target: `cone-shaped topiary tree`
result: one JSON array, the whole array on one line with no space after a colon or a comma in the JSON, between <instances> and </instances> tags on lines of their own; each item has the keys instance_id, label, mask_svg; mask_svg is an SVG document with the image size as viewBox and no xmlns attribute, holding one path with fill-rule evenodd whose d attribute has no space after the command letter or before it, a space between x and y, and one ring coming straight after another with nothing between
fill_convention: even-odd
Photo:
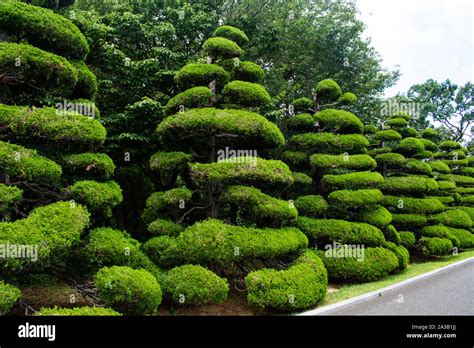
<instances>
[{"instance_id":1,"label":"cone-shaped topiary tree","mask_svg":"<svg viewBox=\"0 0 474 348\"><path fill-rule=\"evenodd\" d=\"M327 284L327 275L321 260L310 250L291 263L308 245L308 238L293 226L298 212L292 203L279 198L280 193L294 183L293 174L284 162L266 159L270 150L283 146L285 142L283 135L277 126L258 113L272 100L260 82L265 72L255 63L240 60L247 37L240 29L222 25L203 45L204 58L183 67L175 76L175 81L182 91L169 101L166 108L169 115L157 127L163 150L151 156L150 165L162 186L163 191L152 193L142 216L150 233L157 236L143 244L143 251L160 266L171 269L164 277L164 298L179 304L198 304L223 301L227 295L227 285L204 269L194 268L183 264L198 264L240 282L249 270L257 270L244 278L249 292L248 301L256 306L290 310L312 306L324 296ZM207 297L195 296L193 281L203 284ZM288 265L286 270L259 269L263 267L273 267L281 263Z\"/></svg>"},{"instance_id":2,"label":"cone-shaped topiary tree","mask_svg":"<svg viewBox=\"0 0 474 348\"><path fill-rule=\"evenodd\" d=\"M10 279L12 275L21 275L27 272L48 272L52 270L73 273L77 268L76 252L89 226L108 224L112 215L112 209L122 201L121 189L112 179L115 167L111 159L105 154L97 152L105 141L106 131L98 119L98 111L89 99L93 99L97 89L95 77L89 70L84 61L89 51L88 44L78 28L68 20L50 10L20 2L0 3L0 32L4 33L7 41L0 43L0 217L0 277ZM142 253L140 267L152 264ZM124 250L117 247L116 253L123 254ZM131 257L123 262L129 265ZM98 265L104 265L102 257ZM109 237L101 236L103 241Z\"/></svg>"},{"instance_id":3,"label":"cone-shaped topiary tree","mask_svg":"<svg viewBox=\"0 0 474 348\"><path fill-rule=\"evenodd\" d=\"M341 105L341 90L334 80L323 80L316 87L313 102L308 98L299 98L293 104L297 114L286 121L286 129L290 137L289 149L282 153L282 157L293 168L311 175L312 181L304 190L293 192L292 197L299 212L297 227L307 235L312 245L327 250L319 252L331 278L352 281L370 281L384 276L397 268L401 269L405 267L408 261L408 252L402 247L387 241L382 231L390 227L391 213L381 206L382 194L379 189L383 183L383 177L374 171L377 163L365 153L369 142L362 134L364 127L358 117L348 111L332 108L336 105ZM318 112L313 115L301 111L310 111L312 102Z\"/></svg>"}]
</instances>

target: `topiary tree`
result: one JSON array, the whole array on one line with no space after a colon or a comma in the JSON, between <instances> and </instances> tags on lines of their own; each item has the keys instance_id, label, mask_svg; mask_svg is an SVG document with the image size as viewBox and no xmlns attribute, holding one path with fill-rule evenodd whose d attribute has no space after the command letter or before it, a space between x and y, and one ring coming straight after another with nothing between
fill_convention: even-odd
<instances>
[{"instance_id":1,"label":"topiary tree","mask_svg":"<svg viewBox=\"0 0 474 348\"><path fill-rule=\"evenodd\" d=\"M331 80L325 80L318 84L314 100L319 103L316 109L320 111L313 115L301 111L307 111L311 99L301 98L294 101L295 116L287 118L285 129L290 139L288 149L282 153L282 157L292 169L300 171L309 178L301 189L293 191L288 196L294 200L299 213L296 226L306 234L312 245L328 251L319 253L325 265L332 265L328 268L329 278L356 281L368 281L382 277L394 270L405 268L408 261L408 252L401 246L389 242L392 219L390 212L379 204L383 197L380 189L384 180L380 174L375 172L376 161L365 153L369 142L363 135L364 126L357 116L345 110L331 108L329 102L338 105L342 93L335 82ZM376 254L376 249L388 256L386 262L376 258L367 262L358 263L361 271L344 266L351 258L343 252L355 250L348 244L356 244L367 249L366 255ZM338 255L330 253L335 247L343 257L340 261L330 260ZM381 272L373 272L370 268L375 267L372 262L379 263L378 268Z\"/></svg>"},{"instance_id":2,"label":"topiary tree","mask_svg":"<svg viewBox=\"0 0 474 348\"><path fill-rule=\"evenodd\" d=\"M293 227L298 212L292 203L281 199L282 193L295 182L294 173L281 161L267 159L273 150L282 147L285 143L283 135L277 126L259 114L271 101L271 97L260 82L265 72L255 63L239 60L244 50L240 47L248 41L247 36L237 28L222 25L203 45L202 58L183 67L174 78L181 91L165 105L169 115L156 128L162 145L161 151L151 156L150 167L156 175L155 180L161 184L162 191L151 194L142 217L153 237L143 244L142 250L159 266L170 270L163 278L164 299L179 304L198 304L225 300L227 293L226 281L221 279L210 270L241 284L248 271L284 264L290 266L284 279L287 285L278 295L278 299L265 301L257 306L281 309L294 309L293 298L302 303L299 308L313 305L324 296L328 278L323 277L324 267L306 267L298 272L292 272L291 260L299 255L308 245L307 237L299 230ZM305 280L298 277L307 271L307 278L318 282L313 286L319 289L316 293L303 295L296 287L303 287ZM204 286L200 292L190 283L192 279ZM279 272L269 271L269 277L280 277ZM249 300L253 305L256 294L249 294ZM311 296L310 302L299 296ZM201 266L211 268L204 271Z\"/></svg>"},{"instance_id":3,"label":"topiary tree","mask_svg":"<svg viewBox=\"0 0 474 348\"><path fill-rule=\"evenodd\" d=\"M9 279L13 274L20 275L26 272L64 272L73 274L76 269L76 249L83 242L88 226L101 226L111 223L112 209L122 201L121 188L112 180L115 168L113 161L105 154L98 153L106 138L106 131L98 119L99 113L92 101L97 91L96 78L84 61L90 50L86 40L78 28L68 20L50 10L20 2L2 2L0 6L0 32L6 34L6 42L0 43L0 172L0 244L16 246L25 252L25 257L16 257L12 254L0 258L0 276ZM35 4L52 4L52 1L34 1ZM61 6L72 2L60 1Z\"/></svg>"}]
</instances>

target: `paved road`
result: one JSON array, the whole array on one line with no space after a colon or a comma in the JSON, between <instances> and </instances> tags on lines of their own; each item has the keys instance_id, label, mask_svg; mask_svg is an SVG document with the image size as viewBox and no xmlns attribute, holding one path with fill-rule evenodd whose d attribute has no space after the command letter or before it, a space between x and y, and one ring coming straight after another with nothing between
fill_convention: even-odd
<instances>
[{"instance_id":1,"label":"paved road","mask_svg":"<svg viewBox=\"0 0 474 348\"><path fill-rule=\"evenodd\" d=\"M442 272L427 279L423 279L377 298L360 304L331 313L331 315L474 315L474 261L462 265L456 268Z\"/></svg>"}]
</instances>

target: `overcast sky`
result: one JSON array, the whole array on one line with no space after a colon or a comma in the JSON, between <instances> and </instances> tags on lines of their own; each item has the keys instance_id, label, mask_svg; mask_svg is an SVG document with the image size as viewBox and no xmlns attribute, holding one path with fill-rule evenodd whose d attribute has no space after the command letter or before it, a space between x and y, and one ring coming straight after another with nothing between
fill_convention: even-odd
<instances>
[{"instance_id":1,"label":"overcast sky","mask_svg":"<svg viewBox=\"0 0 474 348\"><path fill-rule=\"evenodd\" d=\"M386 90L386 97L394 95L398 92L406 92L411 85L425 82L429 77L441 82L448 78L456 84L463 84L474 79L474 25L473 18L474 0L355 0L361 13L360 18L366 25L365 35L372 38L372 44L381 55L383 59L383 65L388 68L394 68L398 65L402 75L395 86Z\"/></svg>"}]
</instances>

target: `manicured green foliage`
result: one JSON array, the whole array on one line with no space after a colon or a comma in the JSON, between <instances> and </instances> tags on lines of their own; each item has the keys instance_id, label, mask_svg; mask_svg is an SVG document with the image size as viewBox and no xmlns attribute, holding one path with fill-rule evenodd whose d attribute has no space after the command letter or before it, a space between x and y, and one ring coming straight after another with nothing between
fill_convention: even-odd
<instances>
[{"instance_id":1,"label":"manicured green foliage","mask_svg":"<svg viewBox=\"0 0 474 348\"><path fill-rule=\"evenodd\" d=\"M453 203L455 200L453 196L433 196L431 197L427 197L430 198L436 199L438 200L445 205L447 205L447 206Z\"/></svg>"},{"instance_id":2,"label":"manicured green foliage","mask_svg":"<svg viewBox=\"0 0 474 348\"><path fill-rule=\"evenodd\" d=\"M166 176L166 174L179 172L185 169L190 161L192 160L192 155L182 152L156 152L150 159L150 168L158 173L163 176Z\"/></svg>"},{"instance_id":3,"label":"manicured green foliage","mask_svg":"<svg viewBox=\"0 0 474 348\"><path fill-rule=\"evenodd\" d=\"M99 267L116 265L127 266L134 268L140 265L140 261L144 256L140 250L140 243L134 239L126 232L110 228L98 228L91 231L88 236L85 247L81 251L82 256L87 264L93 267Z\"/></svg>"},{"instance_id":4,"label":"manicured green foliage","mask_svg":"<svg viewBox=\"0 0 474 348\"><path fill-rule=\"evenodd\" d=\"M439 136L438 132L435 130L431 128L426 128L422 133L422 137L426 139L433 140L437 140Z\"/></svg>"},{"instance_id":5,"label":"manicured green foliage","mask_svg":"<svg viewBox=\"0 0 474 348\"><path fill-rule=\"evenodd\" d=\"M337 101L341 104L343 105L347 105L355 103L358 99L356 95L350 92L345 92L339 97Z\"/></svg>"},{"instance_id":6,"label":"manicured green foliage","mask_svg":"<svg viewBox=\"0 0 474 348\"><path fill-rule=\"evenodd\" d=\"M26 44L20 44L0 42L0 69L4 75L3 80L8 88L2 89L1 94L2 98L2 102L17 103L21 103L24 99L29 100L35 100L35 97L44 95L45 91L60 96L67 96L71 95L78 80L78 75L76 70L73 65L64 58ZM17 66L18 58L21 66ZM27 85L24 81L28 81Z\"/></svg>"},{"instance_id":7,"label":"manicured green foliage","mask_svg":"<svg viewBox=\"0 0 474 348\"><path fill-rule=\"evenodd\" d=\"M207 140L210 135L221 134L225 133L238 135L240 143L244 142L250 146L254 144L259 148L266 147L276 147L284 144L284 139L283 135L276 125L269 121L259 114L242 110L222 110L211 108L204 108L200 109L194 109L168 117L161 122L157 128L157 132L161 139L165 143L176 143L188 138L190 143L195 144L203 140Z\"/></svg>"},{"instance_id":8,"label":"manicured green foliage","mask_svg":"<svg viewBox=\"0 0 474 348\"><path fill-rule=\"evenodd\" d=\"M307 113L302 113L291 117L286 120L286 125L288 129L295 131L311 131L314 127L314 121L313 117L309 114Z\"/></svg>"},{"instance_id":9,"label":"manicured green foliage","mask_svg":"<svg viewBox=\"0 0 474 348\"><path fill-rule=\"evenodd\" d=\"M314 115L314 119L318 124L320 128L327 132L336 132L344 134L359 133L357 134L363 133L364 126L363 125L359 118L352 113L347 111L335 109L327 109L318 112Z\"/></svg>"},{"instance_id":10,"label":"manicured green foliage","mask_svg":"<svg viewBox=\"0 0 474 348\"><path fill-rule=\"evenodd\" d=\"M364 132L362 133L369 135L374 134L379 131L379 128L377 126L370 124L364 126Z\"/></svg>"},{"instance_id":11,"label":"manicured green foliage","mask_svg":"<svg viewBox=\"0 0 474 348\"><path fill-rule=\"evenodd\" d=\"M398 111L400 112L396 112L389 118L394 119L401 118L407 121L410 121L412 118L413 117L406 112L404 111Z\"/></svg>"},{"instance_id":12,"label":"manicured green foliage","mask_svg":"<svg viewBox=\"0 0 474 348\"><path fill-rule=\"evenodd\" d=\"M318 219L303 217L299 217L297 221L297 227L302 231L310 238L314 240L319 244L326 243L332 241L337 241L346 244L356 243L357 244L363 244L369 246L381 246L386 241L382 233L377 227L364 223L348 222L348 221L333 219Z\"/></svg>"},{"instance_id":13,"label":"manicured green foliage","mask_svg":"<svg viewBox=\"0 0 474 348\"><path fill-rule=\"evenodd\" d=\"M324 298L326 292L328 279L326 270L321 260L314 251L307 250L291 264L287 270L264 269L249 273L246 277L245 281L248 291L248 300L250 304L262 308L271 308L284 311L288 311L307 308L314 305Z\"/></svg>"},{"instance_id":14,"label":"manicured green foliage","mask_svg":"<svg viewBox=\"0 0 474 348\"><path fill-rule=\"evenodd\" d=\"M359 190L344 190L334 191L329 194L328 199L329 203L335 206L340 209L360 208L369 206L380 203L383 197L382 192L377 189L363 189Z\"/></svg>"},{"instance_id":15,"label":"manicured green foliage","mask_svg":"<svg viewBox=\"0 0 474 348\"><path fill-rule=\"evenodd\" d=\"M444 180L449 180L455 182L457 186L466 187L474 187L474 178L469 177L460 175L450 174L439 175L439 179Z\"/></svg>"},{"instance_id":16,"label":"manicured green foliage","mask_svg":"<svg viewBox=\"0 0 474 348\"><path fill-rule=\"evenodd\" d=\"M308 151L313 153L317 152L321 153L338 154L345 152L352 154L366 153L366 148L369 144L368 140L363 136L358 134L351 134L339 135L321 132L322 133L310 133L298 134L291 137L290 141L293 145L301 150Z\"/></svg>"},{"instance_id":17,"label":"manicured green foliage","mask_svg":"<svg viewBox=\"0 0 474 348\"><path fill-rule=\"evenodd\" d=\"M234 64L232 71L232 79L237 80L250 82L257 83L262 80L265 73L263 69L258 65L252 62L248 61L238 61L238 64Z\"/></svg>"},{"instance_id":18,"label":"manicured green foliage","mask_svg":"<svg viewBox=\"0 0 474 348\"><path fill-rule=\"evenodd\" d=\"M449 232L456 238L459 240L459 246L461 249L465 249L474 248L474 234L473 234L467 230L463 229L448 227Z\"/></svg>"},{"instance_id":19,"label":"manicured green foliage","mask_svg":"<svg viewBox=\"0 0 474 348\"><path fill-rule=\"evenodd\" d=\"M336 190L352 189L365 188L376 188L380 187L384 180L383 176L376 172L356 172L352 173L339 175L324 175L322 180L322 184L325 189Z\"/></svg>"},{"instance_id":20,"label":"manicured green foliage","mask_svg":"<svg viewBox=\"0 0 474 348\"><path fill-rule=\"evenodd\" d=\"M385 248L391 251L397 256L399 264L398 266L398 270L402 270L406 268L407 268L409 262L410 256L410 255L407 249L402 245L397 245L391 242L386 242L384 245Z\"/></svg>"},{"instance_id":21,"label":"manicured green foliage","mask_svg":"<svg viewBox=\"0 0 474 348\"><path fill-rule=\"evenodd\" d=\"M0 244L21 245L37 246L37 260L33 262L32 258L5 258L0 260L0 265L3 270L20 270L26 267L36 265L43 265L52 259L49 258L55 256L62 257L69 248L80 239L80 235L89 223L89 214L84 207L68 202L60 202L37 208L31 212L27 218L18 220L14 222L0 222Z\"/></svg>"},{"instance_id":22,"label":"manicured green foliage","mask_svg":"<svg viewBox=\"0 0 474 348\"><path fill-rule=\"evenodd\" d=\"M223 202L231 205L231 209L240 213L241 216L255 223L260 226L267 226L270 224L279 226L292 224L296 219L298 215L297 209L287 201L281 200L262 193L259 189L240 185L228 186L220 197Z\"/></svg>"},{"instance_id":23,"label":"manicured green foliage","mask_svg":"<svg viewBox=\"0 0 474 348\"><path fill-rule=\"evenodd\" d=\"M413 155L421 152L425 150L424 146L422 141L418 139L411 137L410 137L402 139L399 144L395 149L395 151L401 153L405 155Z\"/></svg>"},{"instance_id":24,"label":"manicured green foliage","mask_svg":"<svg viewBox=\"0 0 474 348\"><path fill-rule=\"evenodd\" d=\"M342 96L342 92L339 86L334 80L330 79L326 79L321 81L317 84L315 88L315 92L320 102L325 103L333 102Z\"/></svg>"},{"instance_id":25,"label":"manicured green foliage","mask_svg":"<svg viewBox=\"0 0 474 348\"><path fill-rule=\"evenodd\" d=\"M462 210L468 214L473 222L474 222L474 208L472 207L463 206L459 206L456 208Z\"/></svg>"},{"instance_id":26,"label":"manicured green foliage","mask_svg":"<svg viewBox=\"0 0 474 348\"><path fill-rule=\"evenodd\" d=\"M429 175L433 172L431 168L427 163L420 161L416 159L408 159L404 164L404 168L406 173L415 174L425 175Z\"/></svg>"},{"instance_id":27,"label":"manicured green foliage","mask_svg":"<svg viewBox=\"0 0 474 348\"><path fill-rule=\"evenodd\" d=\"M21 297L21 291L13 285L5 283L2 279L0 282L0 315L4 315L10 311L15 304Z\"/></svg>"},{"instance_id":28,"label":"manicured green foliage","mask_svg":"<svg viewBox=\"0 0 474 348\"><path fill-rule=\"evenodd\" d=\"M288 228L272 229L268 228L260 229L229 225L219 220L213 219L209 219L199 222L189 227L174 239L166 236L156 237L146 242L143 247L148 256L159 265L163 264L167 265L180 263L211 264L225 265L229 262L236 262L251 258L274 258L285 255L296 253L308 246L308 239L302 232L295 228Z\"/></svg>"},{"instance_id":29,"label":"manicured green foliage","mask_svg":"<svg viewBox=\"0 0 474 348\"><path fill-rule=\"evenodd\" d=\"M382 205L386 207L389 211L401 214L433 214L437 213L442 212L445 208L443 204L437 200L433 198L420 198L402 197L396 196L384 195Z\"/></svg>"},{"instance_id":30,"label":"manicured green foliage","mask_svg":"<svg viewBox=\"0 0 474 348\"><path fill-rule=\"evenodd\" d=\"M22 197L22 191L16 187L14 186L9 186L2 184L0 184L0 214L7 213L10 208L13 205L17 204L21 201Z\"/></svg>"},{"instance_id":31,"label":"manicured green foliage","mask_svg":"<svg viewBox=\"0 0 474 348\"><path fill-rule=\"evenodd\" d=\"M173 210L178 210L182 202L189 202L192 197L192 193L188 188L182 187L184 188L176 188L163 192L156 192L151 195L146 201L146 206L142 216L143 221L148 224L157 219L161 217L165 209L169 208Z\"/></svg>"},{"instance_id":32,"label":"manicured green foliage","mask_svg":"<svg viewBox=\"0 0 474 348\"><path fill-rule=\"evenodd\" d=\"M433 172L437 172L440 173L447 174L451 173L451 170L447 164L439 161L434 162L430 161L431 162L426 162L431 168Z\"/></svg>"},{"instance_id":33,"label":"manicured green foliage","mask_svg":"<svg viewBox=\"0 0 474 348\"><path fill-rule=\"evenodd\" d=\"M397 245L400 245L402 241L401 240L399 232L397 230L394 225L390 224L391 225L386 226L382 231L384 235L386 240L392 242Z\"/></svg>"},{"instance_id":34,"label":"manicured green foliage","mask_svg":"<svg viewBox=\"0 0 474 348\"><path fill-rule=\"evenodd\" d=\"M98 89L97 79L95 75L94 75L83 61L76 60L71 62L77 72L78 79L74 91L74 95L78 97L89 99L93 99Z\"/></svg>"},{"instance_id":35,"label":"manicured green foliage","mask_svg":"<svg viewBox=\"0 0 474 348\"><path fill-rule=\"evenodd\" d=\"M213 36L226 38L235 42L239 45L242 46L248 43L249 40L246 34L241 30L237 28L231 26L225 25L219 27L214 31Z\"/></svg>"},{"instance_id":36,"label":"manicured green foliage","mask_svg":"<svg viewBox=\"0 0 474 348\"><path fill-rule=\"evenodd\" d=\"M396 213L392 214L392 223L398 228L404 229L416 227L420 227L426 224L427 220L426 216L417 214L394 214Z\"/></svg>"},{"instance_id":37,"label":"manicured green foliage","mask_svg":"<svg viewBox=\"0 0 474 348\"><path fill-rule=\"evenodd\" d=\"M408 124L407 120L404 120L406 119L399 117L401 118L394 118L390 119L387 123L390 127L395 128L402 128L407 126Z\"/></svg>"},{"instance_id":38,"label":"manicured green foliage","mask_svg":"<svg viewBox=\"0 0 474 348\"><path fill-rule=\"evenodd\" d=\"M436 237L431 238L427 237L423 237L419 239L419 243L422 249L422 253L427 256L440 256L445 255L450 253L453 247L452 243L449 239Z\"/></svg>"},{"instance_id":39,"label":"manicured green foliage","mask_svg":"<svg viewBox=\"0 0 474 348\"><path fill-rule=\"evenodd\" d=\"M300 185L301 186L311 186L312 182L312 178L306 174L305 173L293 172L292 173L294 182L292 186L293 187Z\"/></svg>"},{"instance_id":40,"label":"manicured green foliage","mask_svg":"<svg viewBox=\"0 0 474 348\"><path fill-rule=\"evenodd\" d=\"M243 54L243 51L236 42L222 37L214 37L206 40L203 45L203 49L206 54L214 58L220 58L224 59L228 58L239 57Z\"/></svg>"},{"instance_id":41,"label":"manicured green foliage","mask_svg":"<svg viewBox=\"0 0 474 348\"><path fill-rule=\"evenodd\" d=\"M387 152L389 153L384 153L376 155L375 158L376 162L379 167L386 166L386 168L399 168L403 167L407 160L403 155L397 153L393 153Z\"/></svg>"},{"instance_id":42,"label":"manicured green foliage","mask_svg":"<svg viewBox=\"0 0 474 348\"><path fill-rule=\"evenodd\" d=\"M323 215L327 210L329 206L327 202L323 196L317 195L306 195L304 196L299 196L294 202L295 207L297 208L300 215L307 216L313 216L315 217Z\"/></svg>"},{"instance_id":43,"label":"manicured green foliage","mask_svg":"<svg viewBox=\"0 0 474 348\"><path fill-rule=\"evenodd\" d=\"M99 180L109 180L113 175L115 170L115 166L112 160L108 155L100 153L83 153L79 154L73 154L62 157L60 162L65 173L72 175L75 175L86 178L88 177L95 178Z\"/></svg>"},{"instance_id":44,"label":"manicured green foliage","mask_svg":"<svg viewBox=\"0 0 474 348\"><path fill-rule=\"evenodd\" d=\"M310 157L310 161L311 165L315 170L320 171L325 171L333 169L345 169L367 171L371 170L375 168L377 164L373 158L367 155L342 155L315 154Z\"/></svg>"},{"instance_id":45,"label":"manicured green foliage","mask_svg":"<svg viewBox=\"0 0 474 348\"><path fill-rule=\"evenodd\" d=\"M25 136L47 142L66 143L66 144L90 147L101 145L104 143L106 136L106 130L97 120L72 112L58 112L56 109L47 107L43 108L33 108L17 106L9 106L0 104L0 134L4 131L13 133L18 136Z\"/></svg>"},{"instance_id":46,"label":"manicured green foliage","mask_svg":"<svg viewBox=\"0 0 474 348\"><path fill-rule=\"evenodd\" d=\"M381 141L397 141L401 139L402 139L402 137L399 132L398 132L394 130L382 130L375 133L374 139Z\"/></svg>"},{"instance_id":47,"label":"manicured green foliage","mask_svg":"<svg viewBox=\"0 0 474 348\"><path fill-rule=\"evenodd\" d=\"M392 148L385 146L386 147L377 148L369 150L368 153L371 157L375 157L381 154L390 153L392 152Z\"/></svg>"},{"instance_id":48,"label":"manicured green foliage","mask_svg":"<svg viewBox=\"0 0 474 348\"><path fill-rule=\"evenodd\" d=\"M291 171L285 163L275 160L266 160L259 158L253 158L253 160L248 158L235 157L224 161L206 164L198 163L194 163L190 165L190 174L193 181L196 185L206 185L211 183L220 184L246 184L254 186L275 185L282 185L284 186L293 184L293 177Z\"/></svg>"},{"instance_id":49,"label":"manicured green foliage","mask_svg":"<svg viewBox=\"0 0 474 348\"><path fill-rule=\"evenodd\" d=\"M181 88L186 89L191 87L200 86L208 86L211 82L215 80L218 86L222 86L230 79L229 73L225 71L222 67L214 64L192 63L185 66L175 75L174 80Z\"/></svg>"},{"instance_id":50,"label":"manicured green foliage","mask_svg":"<svg viewBox=\"0 0 474 348\"><path fill-rule=\"evenodd\" d=\"M227 299L227 295L229 288L227 280L220 277L211 271L201 266L188 264L171 269L166 275L162 284L163 293L165 298L169 298L174 304L183 305L204 305L210 303L219 303L223 302Z\"/></svg>"},{"instance_id":51,"label":"manicured green foliage","mask_svg":"<svg viewBox=\"0 0 474 348\"><path fill-rule=\"evenodd\" d=\"M355 256L349 257L337 256L340 255L355 253L349 246L343 246L339 249L333 250L320 251L319 254L328 272L330 279L342 280L356 282L370 282L384 277L399 267L398 257L391 251L385 248L380 247L363 249L363 255L360 259Z\"/></svg>"},{"instance_id":52,"label":"manicured green foliage","mask_svg":"<svg viewBox=\"0 0 474 348\"><path fill-rule=\"evenodd\" d=\"M454 150L462 148L462 146L460 143L453 141L449 140L445 140L447 141L444 141L439 144L439 148L443 150L448 151Z\"/></svg>"},{"instance_id":53,"label":"manicured green foliage","mask_svg":"<svg viewBox=\"0 0 474 348\"><path fill-rule=\"evenodd\" d=\"M434 179L422 177L414 176L410 176L406 177L392 177L386 178L382 184L381 188L384 193L401 194L423 194L436 192L438 188L437 183Z\"/></svg>"},{"instance_id":54,"label":"manicured green foliage","mask_svg":"<svg viewBox=\"0 0 474 348\"><path fill-rule=\"evenodd\" d=\"M147 230L154 235L166 235L175 237L176 236L184 230L184 227L179 224L173 222L169 220L161 219L156 219L148 225Z\"/></svg>"},{"instance_id":55,"label":"manicured green foliage","mask_svg":"<svg viewBox=\"0 0 474 348\"><path fill-rule=\"evenodd\" d=\"M436 224L437 223L442 224L446 226L453 227L457 227L461 228L470 229L473 224L469 214L464 211L460 209L450 209L443 212L432 217Z\"/></svg>"},{"instance_id":56,"label":"manicured green foliage","mask_svg":"<svg viewBox=\"0 0 474 348\"><path fill-rule=\"evenodd\" d=\"M13 2L0 4L0 26L5 33L17 40L24 40L32 45L68 58L84 59L89 52L89 48L85 37L73 23L64 17L51 11L36 6L32 6L19 2Z\"/></svg>"},{"instance_id":57,"label":"manicured green foliage","mask_svg":"<svg viewBox=\"0 0 474 348\"><path fill-rule=\"evenodd\" d=\"M374 207L368 208L360 212L359 217L360 221L362 221L382 229L388 225L392 222L392 215L385 207L381 206Z\"/></svg>"},{"instance_id":58,"label":"manicured green foliage","mask_svg":"<svg viewBox=\"0 0 474 348\"><path fill-rule=\"evenodd\" d=\"M222 91L222 93L227 102L234 104L238 104L244 106L255 106L259 107L267 104L271 102L271 97L263 86L259 84L245 81L234 80L226 85Z\"/></svg>"},{"instance_id":59,"label":"manicured green foliage","mask_svg":"<svg viewBox=\"0 0 474 348\"><path fill-rule=\"evenodd\" d=\"M305 152L286 150L288 151L284 151L281 155L281 159L285 162L290 164L294 166L304 167L309 169L310 167L310 161L308 156Z\"/></svg>"},{"instance_id":60,"label":"manicured green foliage","mask_svg":"<svg viewBox=\"0 0 474 348\"><path fill-rule=\"evenodd\" d=\"M472 177L474 177L474 168L470 167L466 168L460 168L459 171L460 174Z\"/></svg>"},{"instance_id":61,"label":"manicured green foliage","mask_svg":"<svg viewBox=\"0 0 474 348\"><path fill-rule=\"evenodd\" d=\"M79 181L73 184L70 188L73 199L86 205L91 212L101 214L106 217L111 217L113 208L122 202L123 198L121 188L115 181L99 182L87 180Z\"/></svg>"},{"instance_id":62,"label":"manicured green foliage","mask_svg":"<svg viewBox=\"0 0 474 348\"><path fill-rule=\"evenodd\" d=\"M96 307L85 307L63 308L59 308L56 306L52 308L42 308L37 312L33 315L40 316L120 316L123 315L114 310L110 308Z\"/></svg>"},{"instance_id":63,"label":"manicured green foliage","mask_svg":"<svg viewBox=\"0 0 474 348\"><path fill-rule=\"evenodd\" d=\"M401 244L407 248L411 248L415 246L416 240L415 234L413 232L405 231L400 231L399 233L401 240Z\"/></svg>"},{"instance_id":64,"label":"manicured green foliage","mask_svg":"<svg viewBox=\"0 0 474 348\"><path fill-rule=\"evenodd\" d=\"M293 106L295 111L307 111L313 108L313 100L310 99L305 97L304 97L293 100L291 103Z\"/></svg>"},{"instance_id":65,"label":"manicured green foliage","mask_svg":"<svg viewBox=\"0 0 474 348\"><path fill-rule=\"evenodd\" d=\"M421 229L421 235L425 237L436 237L443 238L447 239L451 241L453 246L455 247L459 247L460 245L460 241L455 235L451 233L450 228L440 224L436 225L426 226Z\"/></svg>"},{"instance_id":66,"label":"manicured green foliage","mask_svg":"<svg viewBox=\"0 0 474 348\"><path fill-rule=\"evenodd\" d=\"M121 313L129 315L149 315L154 314L162 299L162 292L160 286L155 278L152 274L145 270L135 270L129 267L123 266L115 266L111 267L103 267L95 276L95 283L98 289L100 297L106 305Z\"/></svg>"},{"instance_id":67,"label":"manicured green foliage","mask_svg":"<svg viewBox=\"0 0 474 348\"><path fill-rule=\"evenodd\" d=\"M418 139L423 143L425 150L432 151L437 151L438 149L438 145L432 141L427 139L421 138L422 139Z\"/></svg>"},{"instance_id":68,"label":"manicured green foliage","mask_svg":"<svg viewBox=\"0 0 474 348\"><path fill-rule=\"evenodd\" d=\"M194 108L205 107L211 105L212 94L210 88L202 86L198 86L189 89L183 92L178 94L169 100L165 108L167 114L170 115L175 113L185 108Z\"/></svg>"}]
</instances>

